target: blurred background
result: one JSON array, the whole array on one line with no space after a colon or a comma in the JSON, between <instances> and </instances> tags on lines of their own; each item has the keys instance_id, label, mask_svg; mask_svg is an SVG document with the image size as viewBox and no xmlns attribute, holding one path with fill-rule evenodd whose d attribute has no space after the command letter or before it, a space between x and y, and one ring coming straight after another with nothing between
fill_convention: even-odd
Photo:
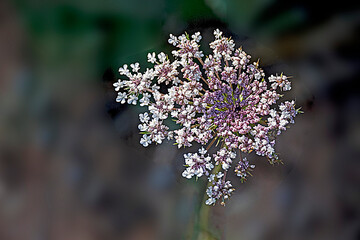
<instances>
[{"instance_id":1,"label":"blurred background","mask_svg":"<svg viewBox=\"0 0 360 240\"><path fill-rule=\"evenodd\" d=\"M153 51L170 53L171 49L167 42L168 34L201 31L203 35L202 45L206 53L213 29L220 28L256 60L260 57L260 64L268 75L282 72L292 76L293 88L285 98L296 99L297 105L302 107L305 113L297 117L296 124L278 138L277 149L285 165L272 166L263 158L252 156L251 162L256 164L253 177L242 185L235 177L231 178L236 190L226 207L216 206L210 217L223 232L222 239L270 240L275 239L360 239L360 100L358 89L360 58L360 10L357 5L349 1L327 1L316 5L314 1L236 0L134 0L130 1L114 0L52 0L0 0L0 239L9 240L96 240L191 239L197 212L202 203L205 183L187 180L181 177L184 150L178 150L169 143L143 148L139 143L137 115L146 109L116 104L112 84L119 76L117 71L119 66L137 61L146 65L146 54Z\"/></svg>"}]
</instances>

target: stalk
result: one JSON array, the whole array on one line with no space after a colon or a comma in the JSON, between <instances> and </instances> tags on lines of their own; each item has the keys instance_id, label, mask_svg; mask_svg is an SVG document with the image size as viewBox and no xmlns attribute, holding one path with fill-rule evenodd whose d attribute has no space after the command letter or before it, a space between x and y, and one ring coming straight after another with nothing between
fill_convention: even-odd
<instances>
[{"instance_id":1,"label":"stalk","mask_svg":"<svg viewBox=\"0 0 360 240\"><path fill-rule=\"evenodd\" d=\"M214 226L213 225L215 224L211 224L210 219L210 212L214 207L215 206L210 206L205 204L205 200L206 201L208 197L205 189L205 194L204 194L199 213L198 222L197 226L198 228L197 240L215 240L220 238L220 234L219 231L221 231ZM221 164L215 166L211 174L215 174L220 171L221 168ZM211 184L211 182L207 182L206 190Z\"/></svg>"}]
</instances>

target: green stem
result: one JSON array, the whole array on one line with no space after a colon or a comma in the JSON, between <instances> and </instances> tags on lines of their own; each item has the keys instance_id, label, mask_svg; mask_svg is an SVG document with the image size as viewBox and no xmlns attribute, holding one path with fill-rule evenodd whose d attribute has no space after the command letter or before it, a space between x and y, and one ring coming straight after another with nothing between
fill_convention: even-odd
<instances>
[{"instance_id":1,"label":"green stem","mask_svg":"<svg viewBox=\"0 0 360 240\"><path fill-rule=\"evenodd\" d=\"M219 239L218 232L216 228L215 230L215 226L212 226L210 222L210 210L215 207L214 206L210 206L205 204L205 200L206 201L208 197L205 189L205 193L201 204L198 221L198 232L197 239L200 240L214 240ZM215 174L220 171L221 167L221 163L220 165L215 166L211 174ZM212 183L208 181L206 188L210 187Z\"/></svg>"}]
</instances>

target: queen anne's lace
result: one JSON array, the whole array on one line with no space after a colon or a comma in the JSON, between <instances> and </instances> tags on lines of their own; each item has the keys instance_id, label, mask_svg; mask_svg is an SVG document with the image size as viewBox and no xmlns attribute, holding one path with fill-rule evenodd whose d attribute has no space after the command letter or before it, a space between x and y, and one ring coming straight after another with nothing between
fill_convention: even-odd
<instances>
[{"instance_id":1,"label":"queen anne's lace","mask_svg":"<svg viewBox=\"0 0 360 240\"><path fill-rule=\"evenodd\" d=\"M282 96L276 91L287 91L291 89L289 78L282 74L270 77L266 81L264 71L259 67L258 62L250 63L251 57L240 48L235 49L235 44L232 39L224 37L222 32L217 29L214 32L215 40L209 44L213 52L204 58L204 54L199 48L199 42L202 38L199 32L192 35L184 34L178 37L170 34L169 43L178 49L172 51L173 61L163 52L158 54L152 53L147 54L148 62L156 65L141 74L139 63L130 64L131 71L126 64L119 68L119 73L126 77L114 83L115 91L118 91L117 102L143 106L147 107L148 111L140 115L139 131L143 134L140 143L145 147L152 143L161 144L165 139L174 140L177 147L189 147L196 143L207 145L207 149L202 148L196 153L188 153L184 155L186 168L181 175L186 178L208 176L210 184L206 194L210 197L205 203L211 205L220 199L222 204L231 194L233 189L230 181L226 181L226 173L230 169L237 152L249 153L253 151L258 155L267 157L271 164L279 161L274 149L275 137L287 128L289 123L294 123L294 118L300 111L295 109L295 101L289 101L276 105L277 101ZM240 160L235 169L235 173L243 182L254 167L240 154ZM215 143L221 146L212 157L206 151ZM171 119L177 124L177 128L171 129L165 123L166 119Z\"/></svg>"}]
</instances>

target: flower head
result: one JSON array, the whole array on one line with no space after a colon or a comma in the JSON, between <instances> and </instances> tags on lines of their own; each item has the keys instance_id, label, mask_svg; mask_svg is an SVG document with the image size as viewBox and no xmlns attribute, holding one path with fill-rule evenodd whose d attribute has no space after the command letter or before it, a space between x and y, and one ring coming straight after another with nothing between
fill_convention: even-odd
<instances>
[{"instance_id":1,"label":"flower head","mask_svg":"<svg viewBox=\"0 0 360 240\"><path fill-rule=\"evenodd\" d=\"M264 71L259 67L259 62L251 62L251 56L241 48L235 48L235 42L230 38L225 37L218 28L214 32L215 40L209 44L213 52L205 57L200 48L201 34L197 32L190 36L186 34L175 36L171 34L168 42L176 48L170 57L162 52L158 54L152 53L147 54L148 62L154 64L154 68L146 69L144 73L139 72L141 66L137 63L131 64L132 74L126 64L119 68L119 73L128 79L114 83L115 91L118 91L117 102L143 106L147 107L148 111L139 115L140 122L139 127L142 136L140 143L145 147L152 143L160 144L166 139L171 140L179 147L190 147L196 143L206 147L200 148L198 152L184 154L185 166L182 176L187 178L207 176L210 183L207 193L209 197L205 204L214 205L219 199L223 205L225 200L229 198L234 190L230 181L226 181L226 176L235 159L240 158L235 168L235 172L242 182L249 176L254 166L249 163L246 157L242 158L240 153L249 154L254 151L257 155L266 157L270 163L278 162L279 158L275 152L276 136L287 129L289 124L294 122L295 117L300 111L296 109L294 100L277 103L281 97L280 91L290 91L291 83L285 75L272 75L266 80ZM210 156L207 151L211 146L218 147L217 152ZM178 125L175 129L167 125L167 119L171 119ZM166 91L160 91L160 85L166 86Z\"/></svg>"}]
</instances>

